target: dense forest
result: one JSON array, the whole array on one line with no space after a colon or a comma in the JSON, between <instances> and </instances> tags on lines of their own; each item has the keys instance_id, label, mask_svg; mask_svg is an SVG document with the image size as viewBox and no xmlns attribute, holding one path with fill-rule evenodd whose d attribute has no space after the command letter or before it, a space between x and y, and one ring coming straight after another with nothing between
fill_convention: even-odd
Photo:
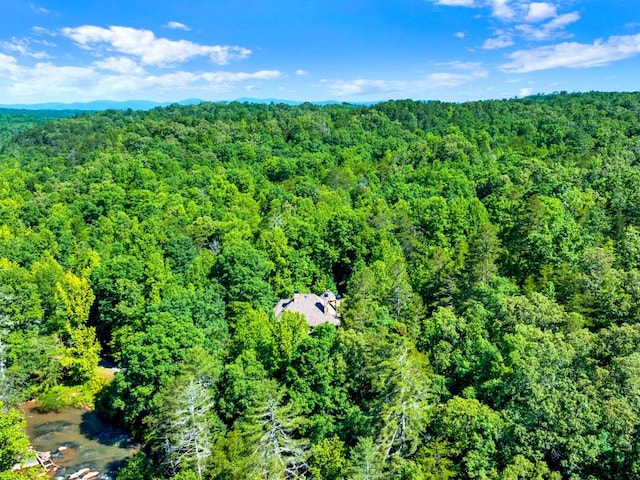
<instances>
[{"instance_id":1,"label":"dense forest","mask_svg":"<svg viewBox=\"0 0 640 480\"><path fill-rule=\"evenodd\" d=\"M119 480L182 479L234 480L255 479L631 479L640 477L640 94L594 92L463 103L392 101L371 106L214 103L139 111L107 111L42 122L3 115L0 126L0 472L2 480L31 478L8 470L28 445L19 403L35 397L44 409L83 404L127 428L144 446L119 473ZM340 327L324 324L311 329L300 314L273 315L274 303L298 291L320 293L329 289L342 296ZM96 373L99 360L111 361L120 369L112 381Z\"/></svg>"},{"instance_id":2,"label":"dense forest","mask_svg":"<svg viewBox=\"0 0 640 480\"><path fill-rule=\"evenodd\" d=\"M82 112L75 110L20 110L16 109L0 108L0 147L5 145L12 137L21 132L33 127L53 120L77 115Z\"/></svg>"}]
</instances>

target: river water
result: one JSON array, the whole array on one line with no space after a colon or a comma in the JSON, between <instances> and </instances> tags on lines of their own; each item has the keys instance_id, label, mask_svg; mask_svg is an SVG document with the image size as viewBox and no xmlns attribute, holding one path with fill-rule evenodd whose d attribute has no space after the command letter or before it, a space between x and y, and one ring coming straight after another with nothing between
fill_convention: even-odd
<instances>
[{"instance_id":1,"label":"river water","mask_svg":"<svg viewBox=\"0 0 640 480\"><path fill-rule=\"evenodd\" d=\"M27 432L33 447L38 451L49 451L55 453L53 461L62 468L54 475L54 479L62 479L83 468L89 468L93 471L99 471L101 480L115 479L118 468L124 464L126 459L138 451L139 445L124 431L102 421L94 412L80 409L65 409L59 412L38 413L35 403L30 402L23 405L27 421ZM61 445L68 449L61 453L56 453Z\"/></svg>"}]
</instances>

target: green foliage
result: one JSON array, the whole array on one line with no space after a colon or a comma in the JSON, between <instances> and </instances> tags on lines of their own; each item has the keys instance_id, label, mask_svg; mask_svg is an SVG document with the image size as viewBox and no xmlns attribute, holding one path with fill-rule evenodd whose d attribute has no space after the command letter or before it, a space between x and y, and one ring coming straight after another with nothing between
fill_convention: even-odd
<instances>
[{"instance_id":1,"label":"green foliage","mask_svg":"<svg viewBox=\"0 0 640 480\"><path fill-rule=\"evenodd\" d=\"M167 390L161 393L163 401L158 413L154 420L151 434L155 440L155 448L162 452L162 463L171 475L176 475L182 478L202 478L207 469L208 463L212 453L211 448L214 432L220 431L220 422L213 411L213 402L206 380L187 376L184 378L180 377L169 386Z\"/></svg>"},{"instance_id":2,"label":"green foliage","mask_svg":"<svg viewBox=\"0 0 640 480\"><path fill-rule=\"evenodd\" d=\"M455 454L449 442L440 437L424 443L421 447L416 456L416 462L422 472L423 478L431 480L448 480L457 476L455 469L457 462L454 461Z\"/></svg>"},{"instance_id":3,"label":"green foliage","mask_svg":"<svg viewBox=\"0 0 640 480\"><path fill-rule=\"evenodd\" d=\"M14 401L32 398L39 393L59 384L62 379L62 368L61 364L64 349L58 337L47 335L39 335L35 329L27 332L15 331L1 338L5 352L4 365L5 369L4 374L5 380L13 391L9 398Z\"/></svg>"},{"instance_id":4,"label":"green foliage","mask_svg":"<svg viewBox=\"0 0 640 480\"><path fill-rule=\"evenodd\" d=\"M120 332L122 340L118 342L121 347L121 361L124 368L122 372L116 375L110 391L111 409L123 418L127 426L139 428L144 417L156 410L155 398L162 386L167 384L181 371L181 365L188 357L189 349L202 344L202 333L191 323L177 321L170 313L148 314L146 319L144 329L137 332Z\"/></svg>"},{"instance_id":5,"label":"green foliage","mask_svg":"<svg viewBox=\"0 0 640 480\"><path fill-rule=\"evenodd\" d=\"M60 364L68 381L74 384L81 384L90 381L95 375L101 349L96 339L95 328L82 326L75 328L68 328L67 333L66 345Z\"/></svg>"},{"instance_id":6,"label":"green foliage","mask_svg":"<svg viewBox=\"0 0 640 480\"><path fill-rule=\"evenodd\" d=\"M270 287L266 280L268 268L267 261L264 254L247 242L246 242L224 246L216 263L215 271L227 293L226 298L227 302L246 302L256 307L266 307L273 303L273 295Z\"/></svg>"},{"instance_id":7,"label":"green foliage","mask_svg":"<svg viewBox=\"0 0 640 480\"><path fill-rule=\"evenodd\" d=\"M274 373L283 372L292 364L294 356L300 345L304 341L308 335L309 327L303 315L298 313L285 311L281 317L275 319L271 324L271 337L273 338L272 349L269 356L269 363Z\"/></svg>"},{"instance_id":8,"label":"green foliage","mask_svg":"<svg viewBox=\"0 0 640 480\"><path fill-rule=\"evenodd\" d=\"M488 330L481 316L470 310L465 314L469 319L455 314L451 308L439 307L430 318L425 321L423 337L425 341L425 349L430 353L434 370L439 374L444 376L447 380L449 390L454 394L462 392L466 387L482 387L484 383L499 374L502 362L500 350L491 341Z\"/></svg>"},{"instance_id":9,"label":"green foliage","mask_svg":"<svg viewBox=\"0 0 640 480\"><path fill-rule=\"evenodd\" d=\"M329 480L343 478L343 473L346 466L345 451L344 443L336 436L322 440L311 447L311 459L309 471L311 478Z\"/></svg>"},{"instance_id":10,"label":"green foliage","mask_svg":"<svg viewBox=\"0 0 640 480\"><path fill-rule=\"evenodd\" d=\"M450 451L458 471L466 478L486 478L491 476L497 464L497 442L502 434L503 425L499 414L477 400L454 397L443 405L437 414L434 426L438 436L447 439Z\"/></svg>"},{"instance_id":11,"label":"green foliage","mask_svg":"<svg viewBox=\"0 0 640 480\"><path fill-rule=\"evenodd\" d=\"M382 478L382 466L379 459L376 454L377 453L372 438L368 437L364 437L359 439L352 451L352 455L349 462L347 470L347 478L350 480L376 480Z\"/></svg>"},{"instance_id":12,"label":"green foliage","mask_svg":"<svg viewBox=\"0 0 640 480\"><path fill-rule=\"evenodd\" d=\"M370 106L214 104L166 107L146 112L103 112L52 121L53 113L0 112L0 397L7 405L36 396L49 408L96 401L99 411L132 430L145 444L149 457L139 454L120 472L121 478L199 477L225 480L268 477L441 479L452 478L634 478L640 475L639 449L640 249L639 93L588 93L464 103L392 101ZM277 298L290 298L294 290L319 293L328 288L341 295L341 325L309 327L302 315L271 313ZM206 453L199 464L187 452L193 445L178 434L205 424ZM205 398L206 414L185 431L181 406ZM120 369L109 386L96 379L95 369L101 355ZM207 385L194 400L185 400L190 379Z\"/></svg>"},{"instance_id":13,"label":"green foliage","mask_svg":"<svg viewBox=\"0 0 640 480\"><path fill-rule=\"evenodd\" d=\"M500 480L514 480L527 479L544 480L549 479L558 480L562 477L556 472L552 473L550 472L546 463L539 461L533 462L520 455L516 455L508 466L503 471L500 476Z\"/></svg>"},{"instance_id":14,"label":"green foliage","mask_svg":"<svg viewBox=\"0 0 640 480\"><path fill-rule=\"evenodd\" d=\"M377 436L375 449L384 462L395 456L404 458L412 456L418 449L430 419L435 401L432 373L428 367L426 356L412 349L404 344L387 346L389 352L376 367L373 380L374 389L377 394L372 406L376 421L375 429Z\"/></svg>"},{"instance_id":15,"label":"green foliage","mask_svg":"<svg viewBox=\"0 0 640 480\"><path fill-rule=\"evenodd\" d=\"M253 453L251 461L250 472L260 478L283 479L305 475L308 469L307 459L309 446L306 440L298 437L296 431L301 418L295 415L295 406L290 403L284 404L281 393L273 390L273 386L265 383L265 387L242 423L247 440L253 447Z\"/></svg>"},{"instance_id":16,"label":"green foliage","mask_svg":"<svg viewBox=\"0 0 640 480\"><path fill-rule=\"evenodd\" d=\"M27 450L29 446L29 441L24 432L26 428L26 423L23 412L15 408L8 408L4 403L0 402L0 472L8 470L23 457L27 455Z\"/></svg>"},{"instance_id":17,"label":"green foliage","mask_svg":"<svg viewBox=\"0 0 640 480\"><path fill-rule=\"evenodd\" d=\"M335 419L344 415L344 411L351 406L349 400L346 384L347 369L342 357L336 350L340 347L336 328L330 324L321 324L314 328L313 333L302 338L295 351L284 376L285 381L290 390L289 394L301 407L304 412L310 417L309 433L312 438L320 438L330 435L336 431Z\"/></svg>"},{"instance_id":18,"label":"green foliage","mask_svg":"<svg viewBox=\"0 0 640 480\"><path fill-rule=\"evenodd\" d=\"M42 472L40 467L36 467L28 469L17 471L0 471L0 480L36 480Z\"/></svg>"},{"instance_id":19,"label":"green foliage","mask_svg":"<svg viewBox=\"0 0 640 480\"><path fill-rule=\"evenodd\" d=\"M138 452L129 458L125 466L118 471L117 480L155 480L160 477L155 475L153 464L148 456L143 452Z\"/></svg>"},{"instance_id":20,"label":"green foliage","mask_svg":"<svg viewBox=\"0 0 640 480\"><path fill-rule=\"evenodd\" d=\"M29 272L15 263L5 258L0 258L0 314L2 318L3 327L12 330L25 330L35 328L42 323L44 312L42 308L40 296Z\"/></svg>"},{"instance_id":21,"label":"green foliage","mask_svg":"<svg viewBox=\"0 0 640 480\"><path fill-rule=\"evenodd\" d=\"M5 109L0 109L0 149L6 147L12 137L31 128L54 120L77 115L81 113L80 111L68 110L35 110Z\"/></svg>"}]
</instances>

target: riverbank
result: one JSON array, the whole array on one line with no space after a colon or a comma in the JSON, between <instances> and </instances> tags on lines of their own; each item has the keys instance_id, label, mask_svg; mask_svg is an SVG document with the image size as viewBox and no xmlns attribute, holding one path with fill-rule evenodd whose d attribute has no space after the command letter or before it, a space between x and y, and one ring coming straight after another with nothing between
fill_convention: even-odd
<instances>
[{"instance_id":1,"label":"riverbank","mask_svg":"<svg viewBox=\"0 0 640 480\"><path fill-rule=\"evenodd\" d=\"M124 430L104 422L93 410L74 408L66 408L56 412L40 412L36 403L32 401L22 404L27 423L27 434L35 451L52 451L55 463L61 467L54 478L63 478L83 468L101 472L100 479L104 480L115 478L118 469L125 463L128 458L139 450L139 446Z\"/></svg>"}]
</instances>

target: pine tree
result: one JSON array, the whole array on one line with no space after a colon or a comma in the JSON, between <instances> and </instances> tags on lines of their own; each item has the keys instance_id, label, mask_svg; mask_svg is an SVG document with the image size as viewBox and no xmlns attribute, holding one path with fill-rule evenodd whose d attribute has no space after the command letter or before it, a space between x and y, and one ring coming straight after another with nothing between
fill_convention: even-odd
<instances>
[{"instance_id":1,"label":"pine tree","mask_svg":"<svg viewBox=\"0 0 640 480\"><path fill-rule=\"evenodd\" d=\"M254 471L260 478L272 480L276 479L297 478L303 475L308 469L307 458L309 445L305 440L296 438L294 432L298 423L291 405L282 405L282 394L269 393L249 418L250 426L250 436L253 437L255 458Z\"/></svg>"},{"instance_id":2,"label":"pine tree","mask_svg":"<svg viewBox=\"0 0 640 480\"><path fill-rule=\"evenodd\" d=\"M379 458L373 441L371 437L360 438L353 450L347 471L347 478L350 480L377 480L382 478L382 470Z\"/></svg>"},{"instance_id":3,"label":"pine tree","mask_svg":"<svg viewBox=\"0 0 640 480\"><path fill-rule=\"evenodd\" d=\"M211 444L212 426L210 420L210 416L213 403L206 385L200 379L190 378L186 384L175 397L163 419L161 430L163 434L163 444L166 457L165 461L172 474L176 474L180 469L193 468L198 477L202 479L208 459L211 455Z\"/></svg>"},{"instance_id":4,"label":"pine tree","mask_svg":"<svg viewBox=\"0 0 640 480\"><path fill-rule=\"evenodd\" d=\"M382 460L387 461L391 456L396 455L405 458L414 454L421 442L421 437L426 428L435 398L431 384L431 373L424 355L402 343L379 365L379 371L375 384L380 391L375 402L373 412L377 420L377 435L376 448Z\"/></svg>"}]
</instances>

